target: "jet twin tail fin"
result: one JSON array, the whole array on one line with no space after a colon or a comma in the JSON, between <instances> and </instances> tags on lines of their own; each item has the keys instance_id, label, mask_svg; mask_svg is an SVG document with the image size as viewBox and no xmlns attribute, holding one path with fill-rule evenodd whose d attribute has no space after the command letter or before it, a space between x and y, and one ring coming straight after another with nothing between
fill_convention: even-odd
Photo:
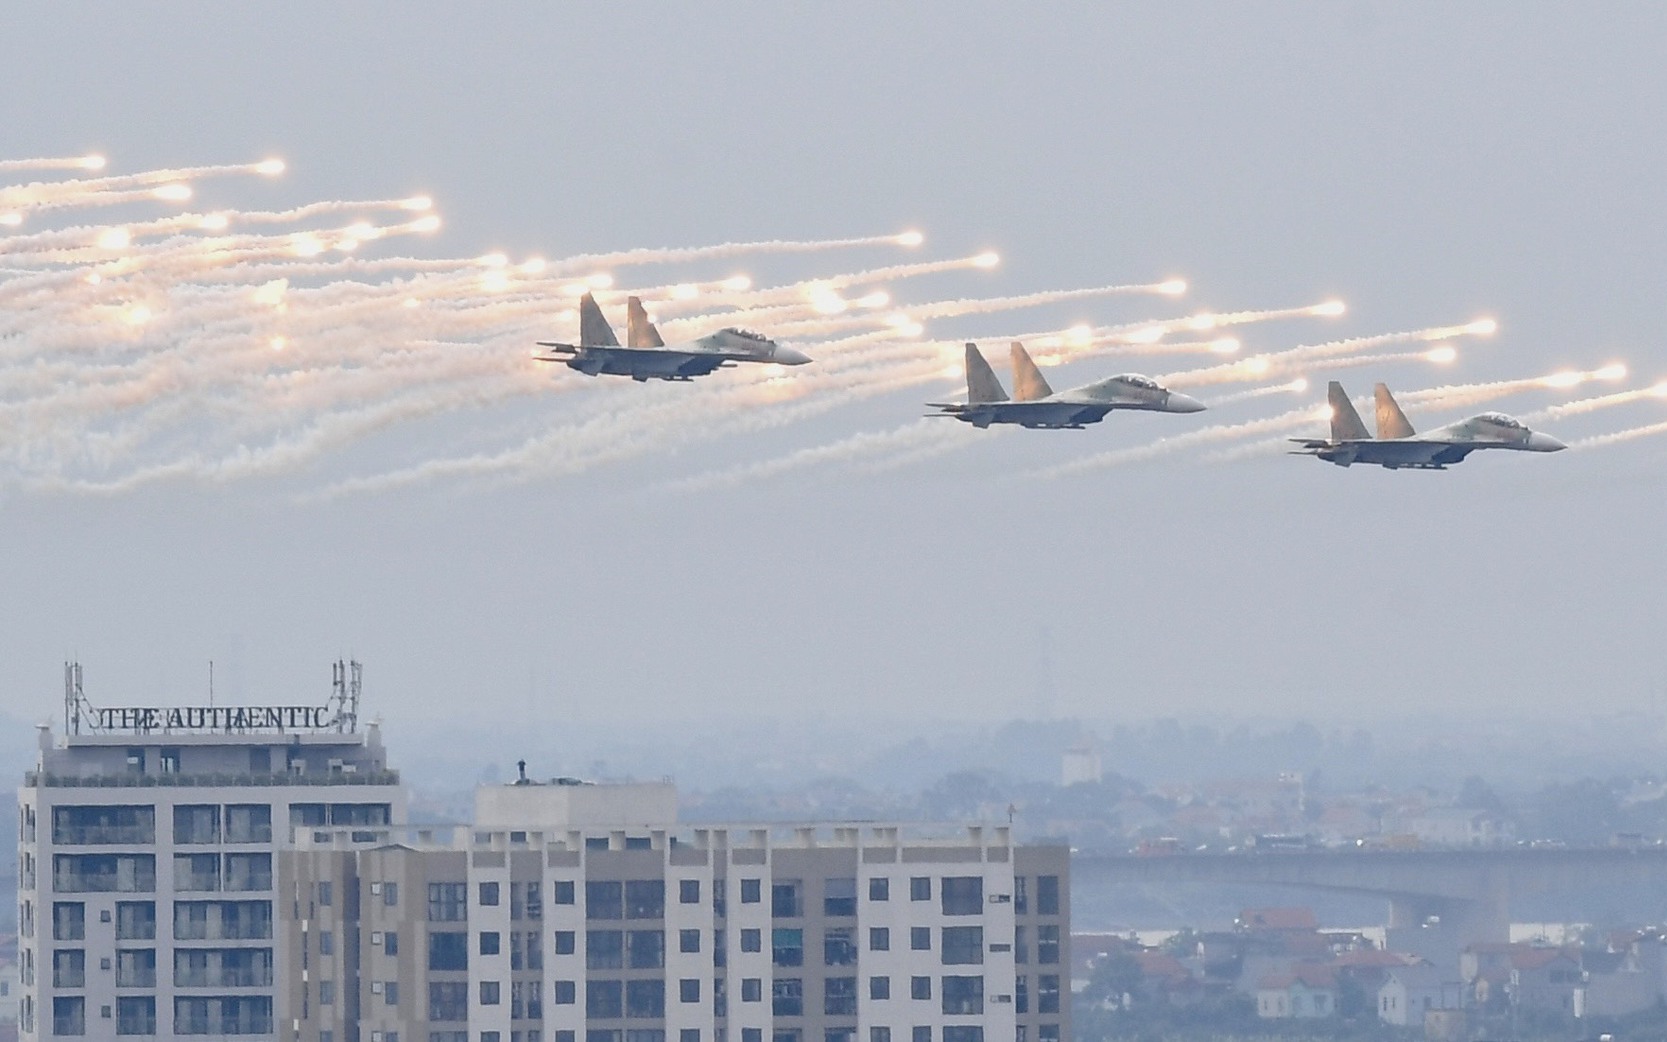
<instances>
[{"instance_id":1,"label":"jet twin tail fin","mask_svg":"<svg viewBox=\"0 0 1667 1042\"><path fill-rule=\"evenodd\" d=\"M1030 401L1045 398L1051 395L1053 391L1026 350L1019 341L1013 341L1010 347L1010 351L1014 385L1014 399L1018 401Z\"/></svg>"},{"instance_id":2,"label":"jet twin tail fin","mask_svg":"<svg viewBox=\"0 0 1667 1042\"><path fill-rule=\"evenodd\" d=\"M628 310L628 346L635 348L657 348L665 346L663 339L654 324L649 321L645 310L639 298L632 296L627 298Z\"/></svg>"},{"instance_id":3,"label":"jet twin tail fin","mask_svg":"<svg viewBox=\"0 0 1667 1042\"><path fill-rule=\"evenodd\" d=\"M1331 421L1331 437L1333 442L1357 440L1369 440L1370 436L1364 424L1339 381L1331 381L1328 386L1328 399L1332 414Z\"/></svg>"},{"instance_id":4,"label":"jet twin tail fin","mask_svg":"<svg viewBox=\"0 0 1667 1042\"><path fill-rule=\"evenodd\" d=\"M579 342L581 346L620 346L616 336L591 293L586 293L580 300L580 338Z\"/></svg>"},{"instance_id":5,"label":"jet twin tail fin","mask_svg":"<svg viewBox=\"0 0 1667 1042\"><path fill-rule=\"evenodd\" d=\"M968 342L965 346L965 365L968 400L968 404L1008 401L1008 396L988 363L974 343Z\"/></svg>"},{"instance_id":6,"label":"jet twin tail fin","mask_svg":"<svg viewBox=\"0 0 1667 1042\"><path fill-rule=\"evenodd\" d=\"M1396 402L1385 384L1379 382L1375 386L1377 435L1379 439L1389 439L1410 437L1416 432Z\"/></svg>"}]
</instances>

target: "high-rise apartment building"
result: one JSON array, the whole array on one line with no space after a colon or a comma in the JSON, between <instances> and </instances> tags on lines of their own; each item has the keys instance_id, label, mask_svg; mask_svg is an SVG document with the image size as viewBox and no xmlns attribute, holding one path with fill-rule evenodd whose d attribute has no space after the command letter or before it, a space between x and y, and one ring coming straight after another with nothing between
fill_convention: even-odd
<instances>
[{"instance_id":1,"label":"high-rise apartment building","mask_svg":"<svg viewBox=\"0 0 1667 1042\"><path fill-rule=\"evenodd\" d=\"M677 825L670 785L518 785L480 789L473 827L303 830L280 859L279 892L292 911L284 921L284 1042L1060 1042L1069 1032L1067 848L1013 845L1008 827L843 823L725 826Z\"/></svg>"},{"instance_id":2,"label":"high-rise apartment building","mask_svg":"<svg viewBox=\"0 0 1667 1042\"><path fill-rule=\"evenodd\" d=\"M342 664L327 706L91 708L80 695L78 670L72 666L63 735L41 728L38 761L19 791L20 1034L22 1038L229 1038L291 1042L1063 1042L1069 1032L1068 848L1014 845L1008 826L822 822L727 825L679 825L670 784L527 783L479 788L472 825L409 825L404 788L388 764L377 726L357 727L357 668Z\"/></svg>"},{"instance_id":3,"label":"high-rise apartment building","mask_svg":"<svg viewBox=\"0 0 1667 1042\"><path fill-rule=\"evenodd\" d=\"M338 666L338 695L329 706L197 707L94 709L79 696L79 670L73 671L63 736L40 728L38 761L19 791L20 1038L276 1038L287 933L279 925L292 909L276 900L274 868L294 829L338 826L353 830L382 828L405 819L405 793L385 757L375 725L359 732L356 714L357 667Z\"/></svg>"}]
</instances>

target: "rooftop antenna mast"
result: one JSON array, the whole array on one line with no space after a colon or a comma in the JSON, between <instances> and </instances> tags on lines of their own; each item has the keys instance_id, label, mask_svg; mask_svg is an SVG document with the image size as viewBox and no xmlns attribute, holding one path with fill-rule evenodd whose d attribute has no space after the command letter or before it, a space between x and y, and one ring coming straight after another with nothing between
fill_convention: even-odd
<instances>
[{"instance_id":1,"label":"rooftop antenna mast","mask_svg":"<svg viewBox=\"0 0 1667 1042\"><path fill-rule=\"evenodd\" d=\"M362 664L355 660L346 661L338 660L332 667L332 693L329 704L335 711L331 722L338 732L349 733L356 731L362 687Z\"/></svg>"},{"instance_id":2,"label":"rooftop antenna mast","mask_svg":"<svg viewBox=\"0 0 1667 1042\"><path fill-rule=\"evenodd\" d=\"M83 717L87 718L88 726L92 727L93 711L83 692L82 667L78 661L67 661L64 668L65 682L64 712L65 714L65 734L80 734Z\"/></svg>"}]
</instances>

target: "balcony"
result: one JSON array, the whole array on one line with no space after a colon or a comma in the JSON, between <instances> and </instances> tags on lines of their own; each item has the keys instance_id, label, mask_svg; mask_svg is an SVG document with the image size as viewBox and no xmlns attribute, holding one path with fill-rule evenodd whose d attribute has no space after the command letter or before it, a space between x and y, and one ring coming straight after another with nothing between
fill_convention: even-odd
<instances>
[{"instance_id":1,"label":"balcony","mask_svg":"<svg viewBox=\"0 0 1667 1042\"><path fill-rule=\"evenodd\" d=\"M53 840L55 844L67 846L92 845L128 845L149 846L155 844L155 831L153 826L125 825L90 825L78 826L54 827Z\"/></svg>"}]
</instances>

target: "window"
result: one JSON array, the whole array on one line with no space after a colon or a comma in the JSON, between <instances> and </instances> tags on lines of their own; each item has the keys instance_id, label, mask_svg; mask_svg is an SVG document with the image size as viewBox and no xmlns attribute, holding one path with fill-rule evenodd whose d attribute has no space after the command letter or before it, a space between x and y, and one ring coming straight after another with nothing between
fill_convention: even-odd
<instances>
[{"instance_id":1,"label":"window","mask_svg":"<svg viewBox=\"0 0 1667 1042\"><path fill-rule=\"evenodd\" d=\"M756 878L742 878L740 884L741 903L746 904L759 903L761 899L761 880Z\"/></svg>"},{"instance_id":2,"label":"window","mask_svg":"<svg viewBox=\"0 0 1667 1042\"><path fill-rule=\"evenodd\" d=\"M624 918L624 909L623 886L620 882L587 881L585 885L586 901L586 918L593 920L614 920Z\"/></svg>"},{"instance_id":3,"label":"window","mask_svg":"<svg viewBox=\"0 0 1667 1042\"><path fill-rule=\"evenodd\" d=\"M197 844L212 844L220 842L220 808L215 805L179 805L174 808L173 819L174 843L178 845Z\"/></svg>"},{"instance_id":4,"label":"window","mask_svg":"<svg viewBox=\"0 0 1667 1042\"><path fill-rule=\"evenodd\" d=\"M626 964L629 969L654 969L663 968L665 963L665 943L664 932L659 930L635 930L626 932Z\"/></svg>"},{"instance_id":5,"label":"window","mask_svg":"<svg viewBox=\"0 0 1667 1042\"><path fill-rule=\"evenodd\" d=\"M398 935L396 931L387 931L383 937L383 948L384 954L391 956L398 954Z\"/></svg>"},{"instance_id":6,"label":"window","mask_svg":"<svg viewBox=\"0 0 1667 1042\"><path fill-rule=\"evenodd\" d=\"M879 1026L870 1027L870 1042L891 1042L891 1033L889 1027Z\"/></svg>"},{"instance_id":7,"label":"window","mask_svg":"<svg viewBox=\"0 0 1667 1042\"><path fill-rule=\"evenodd\" d=\"M176 891L197 892L211 892L220 890L220 857L215 854L176 854L173 861L174 869L174 884Z\"/></svg>"},{"instance_id":8,"label":"window","mask_svg":"<svg viewBox=\"0 0 1667 1042\"><path fill-rule=\"evenodd\" d=\"M553 982L553 1003L561 1005L570 1005L576 1003L576 981L558 979Z\"/></svg>"},{"instance_id":9,"label":"window","mask_svg":"<svg viewBox=\"0 0 1667 1042\"><path fill-rule=\"evenodd\" d=\"M85 951L81 949L58 949L52 953L53 977L53 987L61 989L85 987Z\"/></svg>"},{"instance_id":10,"label":"window","mask_svg":"<svg viewBox=\"0 0 1667 1042\"><path fill-rule=\"evenodd\" d=\"M116 1034L121 1035L156 1035L156 1012L154 996L133 996L117 998L117 1025Z\"/></svg>"},{"instance_id":11,"label":"window","mask_svg":"<svg viewBox=\"0 0 1667 1042\"><path fill-rule=\"evenodd\" d=\"M772 990L772 1015L777 1016L803 1016L803 981L797 978L778 978L773 981Z\"/></svg>"},{"instance_id":12,"label":"window","mask_svg":"<svg viewBox=\"0 0 1667 1042\"><path fill-rule=\"evenodd\" d=\"M871 951L890 951L889 938L889 928L881 927L870 927L869 932L869 947Z\"/></svg>"},{"instance_id":13,"label":"window","mask_svg":"<svg viewBox=\"0 0 1667 1042\"><path fill-rule=\"evenodd\" d=\"M57 845L122 844L138 844L149 845L155 843L155 808L141 805L95 806L66 806L52 808L52 841Z\"/></svg>"},{"instance_id":14,"label":"window","mask_svg":"<svg viewBox=\"0 0 1667 1042\"><path fill-rule=\"evenodd\" d=\"M742 978L741 997L742 1002L761 1002L761 978Z\"/></svg>"},{"instance_id":15,"label":"window","mask_svg":"<svg viewBox=\"0 0 1667 1042\"><path fill-rule=\"evenodd\" d=\"M761 929L748 928L740 930L740 947L742 952L761 952Z\"/></svg>"},{"instance_id":16,"label":"window","mask_svg":"<svg viewBox=\"0 0 1667 1042\"><path fill-rule=\"evenodd\" d=\"M1037 1034L1038 1042L1060 1042L1060 1025L1056 1024L1045 1024L1039 1025Z\"/></svg>"},{"instance_id":17,"label":"window","mask_svg":"<svg viewBox=\"0 0 1667 1042\"><path fill-rule=\"evenodd\" d=\"M983 1042L984 1035L982 1026L976 1025L947 1025L943 1031L943 1042Z\"/></svg>"},{"instance_id":18,"label":"window","mask_svg":"<svg viewBox=\"0 0 1667 1042\"><path fill-rule=\"evenodd\" d=\"M797 880L786 880L772 883L771 915L777 918L802 916L803 912L801 892L802 882Z\"/></svg>"},{"instance_id":19,"label":"window","mask_svg":"<svg viewBox=\"0 0 1667 1042\"><path fill-rule=\"evenodd\" d=\"M850 917L857 915L856 902L856 878L837 877L824 880L823 912L826 917Z\"/></svg>"},{"instance_id":20,"label":"window","mask_svg":"<svg viewBox=\"0 0 1667 1042\"><path fill-rule=\"evenodd\" d=\"M956 876L944 878L941 883L940 896L942 913L946 916L979 915L983 910L983 879L979 876Z\"/></svg>"},{"instance_id":21,"label":"window","mask_svg":"<svg viewBox=\"0 0 1667 1042\"><path fill-rule=\"evenodd\" d=\"M501 934L496 931L484 931L479 934L479 954L484 956L501 954Z\"/></svg>"},{"instance_id":22,"label":"window","mask_svg":"<svg viewBox=\"0 0 1667 1042\"><path fill-rule=\"evenodd\" d=\"M1027 964L1029 960L1029 948L1026 927L1016 925L1013 949L1015 963L1021 965Z\"/></svg>"},{"instance_id":23,"label":"window","mask_svg":"<svg viewBox=\"0 0 1667 1042\"><path fill-rule=\"evenodd\" d=\"M53 922L53 939L58 940L83 940L85 936L85 907L83 902L54 902L52 910Z\"/></svg>"},{"instance_id":24,"label":"window","mask_svg":"<svg viewBox=\"0 0 1667 1042\"><path fill-rule=\"evenodd\" d=\"M824 964L828 966L841 966L854 965L857 960L857 947L855 943L853 928L828 928L824 934Z\"/></svg>"},{"instance_id":25,"label":"window","mask_svg":"<svg viewBox=\"0 0 1667 1042\"><path fill-rule=\"evenodd\" d=\"M698 953L700 949L701 930L697 929L681 929L679 933L679 953Z\"/></svg>"},{"instance_id":26,"label":"window","mask_svg":"<svg viewBox=\"0 0 1667 1042\"><path fill-rule=\"evenodd\" d=\"M624 932L617 930L588 930L587 934L586 969L617 969L624 967Z\"/></svg>"},{"instance_id":27,"label":"window","mask_svg":"<svg viewBox=\"0 0 1667 1042\"><path fill-rule=\"evenodd\" d=\"M586 1018L591 1019L616 1019L623 1015L623 981L608 979L591 979L586 981Z\"/></svg>"},{"instance_id":28,"label":"window","mask_svg":"<svg viewBox=\"0 0 1667 1042\"><path fill-rule=\"evenodd\" d=\"M777 928L772 930L772 960L774 965L788 967L803 965L803 930L796 928Z\"/></svg>"},{"instance_id":29,"label":"window","mask_svg":"<svg viewBox=\"0 0 1667 1042\"><path fill-rule=\"evenodd\" d=\"M388 907L393 907L398 905L398 884L395 882L384 882L382 890L383 904Z\"/></svg>"},{"instance_id":30,"label":"window","mask_svg":"<svg viewBox=\"0 0 1667 1042\"><path fill-rule=\"evenodd\" d=\"M656 919L664 917L665 901L665 885L663 880L634 880L626 882L624 890L626 918L633 919Z\"/></svg>"},{"instance_id":31,"label":"window","mask_svg":"<svg viewBox=\"0 0 1667 1042\"><path fill-rule=\"evenodd\" d=\"M383 993L385 1005L390 1006L398 1005L399 981L387 981L383 983Z\"/></svg>"},{"instance_id":32,"label":"window","mask_svg":"<svg viewBox=\"0 0 1667 1042\"><path fill-rule=\"evenodd\" d=\"M137 987L154 988L156 984L156 951L153 947L143 949L121 949L116 952L115 974L117 987ZM263 979L263 977L255 977L250 979Z\"/></svg>"},{"instance_id":33,"label":"window","mask_svg":"<svg viewBox=\"0 0 1667 1042\"><path fill-rule=\"evenodd\" d=\"M911 877L910 882L910 901L929 901L931 897L931 877Z\"/></svg>"},{"instance_id":34,"label":"window","mask_svg":"<svg viewBox=\"0 0 1667 1042\"><path fill-rule=\"evenodd\" d=\"M890 976L872 976L869 980L869 991L871 1000L886 1000L890 998Z\"/></svg>"},{"instance_id":35,"label":"window","mask_svg":"<svg viewBox=\"0 0 1667 1042\"><path fill-rule=\"evenodd\" d=\"M983 976L945 976L942 980L942 1010L945 1015L960 1015L983 1014Z\"/></svg>"},{"instance_id":36,"label":"window","mask_svg":"<svg viewBox=\"0 0 1667 1042\"><path fill-rule=\"evenodd\" d=\"M911 976L911 999L922 1000L931 998L931 976Z\"/></svg>"},{"instance_id":37,"label":"window","mask_svg":"<svg viewBox=\"0 0 1667 1042\"><path fill-rule=\"evenodd\" d=\"M685 1028L679 1030L679 1042L700 1042L700 1032L698 1028Z\"/></svg>"},{"instance_id":38,"label":"window","mask_svg":"<svg viewBox=\"0 0 1667 1042\"><path fill-rule=\"evenodd\" d=\"M742 1042L762 1042L762 1029L758 1028L743 1028L741 1033L742 1035Z\"/></svg>"},{"instance_id":39,"label":"window","mask_svg":"<svg viewBox=\"0 0 1667 1042\"><path fill-rule=\"evenodd\" d=\"M574 931L555 931L554 936L554 953L558 955L574 955L576 936Z\"/></svg>"},{"instance_id":40,"label":"window","mask_svg":"<svg viewBox=\"0 0 1667 1042\"><path fill-rule=\"evenodd\" d=\"M268 853L227 853L224 858L224 882L226 891L264 891L272 889L272 856Z\"/></svg>"},{"instance_id":41,"label":"window","mask_svg":"<svg viewBox=\"0 0 1667 1042\"><path fill-rule=\"evenodd\" d=\"M869 880L869 897L871 901L881 902L889 900L889 879L885 877L874 877ZM886 1030L889 1037L889 1029Z\"/></svg>"},{"instance_id":42,"label":"window","mask_svg":"<svg viewBox=\"0 0 1667 1042\"><path fill-rule=\"evenodd\" d=\"M1021 915L1028 913L1028 889L1026 877L1015 876L1014 882L1013 903L1015 913Z\"/></svg>"},{"instance_id":43,"label":"window","mask_svg":"<svg viewBox=\"0 0 1667 1042\"><path fill-rule=\"evenodd\" d=\"M483 906L498 906L500 902L500 885L496 882L483 882L478 885L479 904Z\"/></svg>"},{"instance_id":44,"label":"window","mask_svg":"<svg viewBox=\"0 0 1667 1042\"><path fill-rule=\"evenodd\" d=\"M1025 1014L1029 1012L1029 991L1028 980L1026 976L1021 975L1016 978L1014 997L1014 1005L1016 1014Z\"/></svg>"},{"instance_id":45,"label":"window","mask_svg":"<svg viewBox=\"0 0 1667 1042\"><path fill-rule=\"evenodd\" d=\"M1060 894L1059 877L1055 875L1037 877L1037 915L1058 915L1060 906Z\"/></svg>"},{"instance_id":46,"label":"window","mask_svg":"<svg viewBox=\"0 0 1667 1042\"><path fill-rule=\"evenodd\" d=\"M536 881L510 883L511 920L538 920L542 918L542 907L541 884Z\"/></svg>"},{"instance_id":47,"label":"window","mask_svg":"<svg viewBox=\"0 0 1667 1042\"><path fill-rule=\"evenodd\" d=\"M699 979L682 978L679 982L679 1001L685 1003L698 1003L700 999L700 983Z\"/></svg>"},{"instance_id":48,"label":"window","mask_svg":"<svg viewBox=\"0 0 1667 1042\"><path fill-rule=\"evenodd\" d=\"M558 880L553 883L553 900L554 904L569 905L575 904L575 883L570 880Z\"/></svg>"},{"instance_id":49,"label":"window","mask_svg":"<svg viewBox=\"0 0 1667 1042\"><path fill-rule=\"evenodd\" d=\"M910 927L910 949L916 951L925 951L931 949L931 929L927 927Z\"/></svg>"},{"instance_id":50,"label":"window","mask_svg":"<svg viewBox=\"0 0 1667 1042\"><path fill-rule=\"evenodd\" d=\"M72 1035L77 1036L85 1034L85 998L80 996L68 997L53 997L52 1004L53 1021L52 1034L57 1035Z\"/></svg>"},{"instance_id":51,"label":"window","mask_svg":"<svg viewBox=\"0 0 1667 1042\"><path fill-rule=\"evenodd\" d=\"M970 926L968 927L945 927L942 932L941 960L944 965L977 965L984 962L983 931L981 927Z\"/></svg>"},{"instance_id":52,"label":"window","mask_svg":"<svg viewBox=\"0 0 1667 1042\"><path fill-rule=\"evenodd\" d=\"M467 913L467 884L462 882L451 883L428 883L428 920L434 922L459 922L466 921Z\"/></svg>"},{"instance_id":53,"label":"window","mask_svg":"<svg viewBox=\"0 0 1667 1042\"><path fill-rule=\"evenodd\" d=\"M501 984L497 981L479 981L479 1003L484 1006L499 1005L501 1000Z\"/></svg>"},{"instance_id":54,"label":"window","mask_svg":"<svg viewBox=\"0 0 1667 1042\"><path fill-rule=\"evenodd\" d=\"M230 843L268 843L272 841L272 823L271 806L266 804L233 804L225 807L225 840Z\"/></svg>"},{"instance_id":55,"label":"window","mask_svg":"<svg viewBox=\"0 0 1667 1042\"><path fill-rule=\"evenodd\" d=\"M317 902L322 907L329 907L333 905L333 884L329 881L321 881L316 884L317 890Z\"/></svg>"},{"instance_id":56,"label":"window","mask_svg":"<svg viewBox=\"0 0 1667 1042\"><path fill-rule=\"evenodd\" d=\"M911 1042L932 1042L932 1030L930 1026L916 1026L912 1028Z\"/></svg>"},{"instance_id":57,"label":"window","mask_svg":"<svg viewBox=\"0 0 1667 1042\"><path fill-rule=\"evenodd\" d=\"M1037 936L1036 952L1038 964L1057 964L1059 960L1060 938L1060 927L1056 925L1040 925L1036 928Z\"/></svg>"},{"instance_id":58,"label":"window","mask_svg":"<svg viewBox=\"0 0 1667 1042\"><path fill-rule=\"evenodd\" d=\"M681 904L698 904L700 900L700 893L701 885L699 879L685 879L679 881L679 899Z\"/></svg>"},{"instance_id":59,"label":"window","mask_svg":"<svg viewBox=\"0 0 1667 1042\"><path fill-rule=\"evenodd\" d=\"M824 1014L828 1016L854 1016L857 1012L857 977L829 977L824 980Z\"/></svg>"},{"instance_id":60,"label":"window","mask_svg":"<svg viewBox=\"0 0 1667 1042\"><path fill-rule=\"evenodd\" d=\"M322 955L334 955L334 938L333 931L323 930L319 932L319 953Z\"/></svg>"},{"instance_id":61,"label":"window","mask_svg":"<svg viewBox=\"0 0 1667 1042\"><path fill-rule=\"evenodd\" d=\"M510 935L511 970L541 969L543 965L542 954L542 934L537 931L512 931Z\"/></svg>"},{"instance_id":62,"label":"window","mask_svg":"<svg viewBox=\"0 0 1667 1042\"><path fill-rule=\"evenodd\" d=\"M461 971L467 969L468 959L467 933L461 932L442 932L436 931L429 934L429 955L428 968L432 971Z\"/></svg>"},{"instance_id":63,"label":"window","mask_svg":"<svg viewBox=\"0 0 1667 1042\"><path fill-rule=\"evenodd\" d=\"M1037 1000L1037 1013L1058 1013L1060 1008L1059 976L1055 975L1046 975L1038 977Z\"/></svg>"}]
</instances>

